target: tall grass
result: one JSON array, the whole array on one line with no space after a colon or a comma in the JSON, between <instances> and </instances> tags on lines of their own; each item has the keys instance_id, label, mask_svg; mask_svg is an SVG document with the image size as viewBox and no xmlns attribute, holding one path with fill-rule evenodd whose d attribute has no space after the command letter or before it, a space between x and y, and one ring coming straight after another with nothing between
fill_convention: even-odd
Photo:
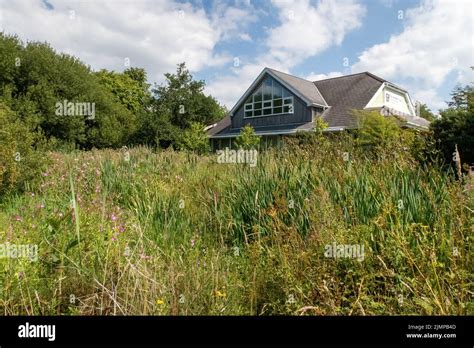
<instances>
[{"instance_id":1,"label":"tall grass","mask_svg":"<svg viewBox=\"0 0 474 348\"><path fill-rule=\"evenodd\" d=\"M154 152L142 147L130 150L129 159L119 151L109 150L50 155L52 162L39 185L23 195L10 197L2 203L0 217L0 240L4 243L39 245L39 262L8 258L0 258L0 308L4 314L210 314L215 315L318 314L473 314L472 268L473 194L449 173L433 167L420 166L403 154L386 154L374 159L347 144L323 143L320 147L292 148L260 154L256 168L241 164L218 164L213 156L196 157L173 151ZM325 246L334 243L364 245L364 260L324 257ZM350 161L344 161L341 151L350 151Z\"/></svg>"}]
</instances>

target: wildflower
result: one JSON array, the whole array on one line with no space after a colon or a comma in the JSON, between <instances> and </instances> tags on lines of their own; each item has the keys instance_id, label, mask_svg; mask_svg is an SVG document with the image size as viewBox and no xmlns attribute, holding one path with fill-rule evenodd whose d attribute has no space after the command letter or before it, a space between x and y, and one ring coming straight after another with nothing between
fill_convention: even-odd
<instances>
[{"instance_id":1,"label":"wildflower","mask_svg":"<svg viewBox=\"0 0 474 348\"><path fill-rule=\"evenodd\" d=\"M22 217L18 215L15 217L16 222L17 221L22 221Z\"/></svg>"},{"instance_id":2,"label":"wildflower","mask_svg":"<svg viewBox=\"0 0 474 348\"><path fill-rule=\"evenodd\" d=\"M191 239L191 247L194 247L195 243L195 239Z\"/></svg>"},{"instance_id":3,"label":"wildflower","mask_svg":"<svg viewBox=\"0 0 474 348\"><path fill-rule=\"evenodd\" d=\"M277 211L273 208L271 208L268 213L268 215L272 217L273 218L275 218L277 214Z\"/></svg>"},{"instance_id":4,"label":"wildflower","mask_svg":"<svg viewBox=\"0 0 474 348\"><path fill-rule=\"evenodd\" d=\"M216 292L216 296L221 298L225 298L226 297L226 293L224 292L222 292L218 290Z\"/></svg>"},{"instance_id":5,"label":"wildflower","mask_svg":"<svg viewBox=\"0 0 474 348\"><path fill-rule=\"evenodd\" d=\"M112 221L116 221L117 220L117 216L113 213L112 212L111 219Z\"/></svg>"},{"instance_id":6,"label":"wildflower","mask_svg":"<svg viewBox=\"0 0 474 348\"><path fill-rule=\"evenodd\" d=\"M35 195L35 193L32 192L31 195L33 198Z\"/></svg>"},{"instance_id":7,"label":"wildflower","mask_svg":"<svg viewBox=\"0 0 474 348\"><path fill-rule=\"evenodd\" d=\"M157 299L156 302L157 305L164 305L164 301L161 299Z\"/></svg>"},{"instance_id":8,"label":"wildflower","mask_svg":"<svg viewBox=\"0 0 474 348\"><path fill-rule=\"evenodd\" d=\"M47 174L49 173L45 172L44 171L43 176L47 177L49 175Z\"/></svg>"}]
</instances>

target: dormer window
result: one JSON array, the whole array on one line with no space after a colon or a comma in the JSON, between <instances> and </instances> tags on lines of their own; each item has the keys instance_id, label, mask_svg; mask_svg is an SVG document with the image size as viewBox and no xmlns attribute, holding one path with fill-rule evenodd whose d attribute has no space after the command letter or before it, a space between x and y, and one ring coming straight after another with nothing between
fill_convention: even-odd
<instances>
[{"instance_id":1,"label":"dormer window","mask_svg":"<svg viewBox=\"0 0 474 348\"><path fill-rule=\"evenodd\" d=\"M256 89L254 93L248 97L244 105L245 118L269 116L284 114L292 114L293 112L294 99L290 92L275 80L271 77L267 77Z\"/></svg>"}]
</instances>

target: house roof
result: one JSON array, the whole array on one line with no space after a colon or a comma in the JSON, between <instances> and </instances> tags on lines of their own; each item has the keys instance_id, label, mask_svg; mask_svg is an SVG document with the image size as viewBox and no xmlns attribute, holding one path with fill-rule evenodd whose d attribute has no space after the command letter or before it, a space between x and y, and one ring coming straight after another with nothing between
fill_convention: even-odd
<instances>
[{"instance_id":1,"label":"house roof","mask_svg":"<svg viewBox=\"0 0 474 348\"><path fill-rule=\"evenodd\" d=\"M292 75L269 68L266 69L271 72L288 85L297 91L312 104L316 104L322 106L328 106L324 98L318 89L318 87L312 82Z\"/></svg>"},{"instance_id":2,"label":"house roof","mask_svg":"<svg viewBox=\"0 0 474 348\"><path fill-rule=\"evenodd\" d=\"M231 119L229 115L227 115L215 125L207 131L207 133L209 136L213 136L226 130L226 129L230 129L231 123Z\"/></svg>"},{"instance_id":3,"label":"house roof","mask_svg":"<svg viewBox=\"0 0 474 348\"><path fill-rule=\"evenodd\" d=\"M266 72L295 92L310 105L318 105L324 108L322 117L328 125L329 131L358 127L358 121L352 110L360 110L364 109L380 88L384 84L404 92L405 90L369 72L365 72L320 80L312 82L292 75L266 67L233 108L231 114L264 76ZM207 132L212 137L227 137L236 135L239 130L231 128L231 118L227 116ZM290 133L300 130L309 130L315 127L312 121L304 124L290 125L268 126L272 130L281 134ZM428 128L429 122L417 116L396 113L407 122L405 126L419 128ZM265 134L271 131L257 126L254 132Z\"/></svg>"},{"instance_id":4,"label":"house roof","mask_svg":"<svg viewBox=\"0 0 474 348\"><path fill-rule=\"evenodd\" d=\"M339 127L352 128L357 126L357 119L352 113L352 109L363 109L385 81L385 80L367 72L320 80L313 82L322 94L330 108L324 112L323 119L328 123L329 127Z\"/></svg>"}]
</instances>

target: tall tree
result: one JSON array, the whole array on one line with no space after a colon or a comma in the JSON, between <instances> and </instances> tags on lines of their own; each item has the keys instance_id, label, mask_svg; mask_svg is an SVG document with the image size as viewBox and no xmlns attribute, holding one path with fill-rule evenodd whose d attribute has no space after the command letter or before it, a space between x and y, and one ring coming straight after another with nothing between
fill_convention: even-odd
<instances>
[{"instance_id":1,"label":"tall tree","mask_svg":"<svg viewBox=\"0 0 474 348\"><path fill-rule=\"evenodd\" d=\"M168 126L162 129L156 129L156 137L162 142L169 144L175 144L180 132L185 129L189 128L192 122L199 122L203 124L212 124L226 115L226 109L220 105L212 96L208 96L204 94L204 89L205 85L204 81L196 81L185 66L185 62L177 65L177 70L175 74L165 73L166 83L155 87L153 91L155 99L154 112L154 119L159 123L165 123L170 122Z\"/></svg>"},{"instance_id":2,"label":"tall tree","mask_svg":"<svg viewBox=\"0 0 474 348\"><path fill-rule=\"evenodd\" d=\"M441 118L435 121L431 124L431 128L438 143L439 148L443 154L447 163L451 163L456 144L457 144L462 162L474 165L474 90L473 86L466 86L464 87L457 87L452 94L452 99L448 104L449 107L440 113Z\"/></svg>"},{"instance_id":3,"label":"tall tree","mask_svg":"<svg viewBox=\"0 0 474 348\"><path fill-rule=\"evenodd\" d=\"M435 121L436 119L436 118L432 112L426 104L420 104L419 107L419 116L431 122Z\"/></svg>"},{"instance_id":4,"label":"tall tree","mask_svg":"<svg viewBox=\"0 0 474 348\"><path fill-rule=\"evenodd\" d=\"M42 130L47 138L55 138L61 143L65 143L85 148L95 147L120 146L126 141L132 131L135 123L134 114L117 102L113 94L101 84L98 78L88 67L75 57L69 55L57 53L46 43L28 42L25 46L15 37L0 33L0 65L2 72L0 79L0 97L17 115L23 121L38 131ZM85 104L95 108L93 117L81 115L58 112L58 104L67 102Z\"/></svg>"}]
</instances>

